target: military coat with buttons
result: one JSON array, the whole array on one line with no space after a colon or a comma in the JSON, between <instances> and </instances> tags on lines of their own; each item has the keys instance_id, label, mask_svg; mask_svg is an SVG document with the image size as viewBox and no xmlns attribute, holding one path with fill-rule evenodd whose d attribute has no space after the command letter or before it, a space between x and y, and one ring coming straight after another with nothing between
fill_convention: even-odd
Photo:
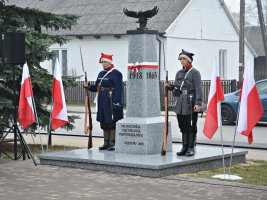
<instances>
[{"instance_id":1,"label":"military coat with buttons","mask_svg":"<svg viewBox=\"0 0 267 200\"><path fill-rule=\"evenodd\" d=\"M177 114L182 115L190 115L193 110L194 105L198 105L201 106L202 104L202 90L201 77L200 73L197 69L193 68L190 69L192 70L183 70L185 69L180 70L176 73L175 80L174 84L172 84L170 89L172 90L177 99L176 98L176 103L174 108L174 112ZM192 99L191 100L190 95L192 95ZM187 72L189 74L186 76ZM183 80L184 81L183 85L182 85ZM182 88L180 90L181 84Z\"/></svg>"},{"instance_id":2,"label":"military coat with buttons","mask_svg":"<svg viewBox=\"0 0 267 200\"><path fill-rule=\"evenodd\" d=\"M107 70L102 70L98 75L95 85L90 85L88 89L93 92L97 92L97 88L99 84L99 89L97 105L98 106L97 113L97 121L101 122L102 123L109 124L113 122L115 122L123 118L123 107L122 103L123 95L123 80L121 72L116 69L113 69L109 74ZM110 90L112 93L111 99L110 96ZM108 73L106 76L104 74Z\"/></svg>"}]
</instances>

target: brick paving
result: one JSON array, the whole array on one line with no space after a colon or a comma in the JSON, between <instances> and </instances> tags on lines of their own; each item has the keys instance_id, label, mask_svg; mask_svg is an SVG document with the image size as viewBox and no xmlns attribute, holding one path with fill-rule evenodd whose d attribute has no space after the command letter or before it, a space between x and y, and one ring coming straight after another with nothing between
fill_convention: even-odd
<instances>
[{"instance_id":1,"label":"brick paving","mask_svg":"<svg viewBox=\"0 0 267 200\"><path fill-rule=\"evenodd\" d=\"M151 178L118 174L95 171L67 168L61 168L53 166L45 166L39 165L35 167L31 160L21 161L13 161L5 159L0 159L0 200L40 200L44 199L48 200L61 199L68 200L79 199L97 199L132 200L136 199L141 200L155 200L159 199L163 200L174 199L190 200L201 199L214 199L218 200L223 199L262 200L267 199L267 187L225 182L214 180L210 180L195 178L191 178L183 176L170 176L162 178Z\"/></svg>"}]
</instances>

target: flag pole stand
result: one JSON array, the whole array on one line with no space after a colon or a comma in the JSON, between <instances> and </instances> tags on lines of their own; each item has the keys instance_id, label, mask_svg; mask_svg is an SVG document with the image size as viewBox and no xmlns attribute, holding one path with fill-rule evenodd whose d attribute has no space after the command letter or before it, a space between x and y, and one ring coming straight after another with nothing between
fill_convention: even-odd
<instances>
[{"instance_id":1,"label":"flag pole stand","mask_svg":"<svg viewBox=\"0 0 267 200\"><path fill-rule=\"evenodd\" d=\"M222 151L223 167L224 172L223 174L219 174L212 176L212 178L226 180L240 180L243 178L235 175L231 175L230 170L230 168L229 169L229 173L227 174L226 175L225 159L224 149L223 142L222 128L220 125L221 141L222 147ZM232 150L230 161L230 165L229 167L231 167L233 152L233 147Z\"/></svg>"},{"instance_id":2,"label":"flag pole stand","mask_svg":"<svg viewBox=\"0 0 267 200\"><path fill-rule=\"evenodd\" d=\"M221 105L219 101L218 105L219 113L219 115L218 115L220 119L219 120L220 124L219 126L221 138L222 155L223 167L224 172L223 174L219 174L212 176L212 178L225 179L226 175L225 164L225 160L224 147L223 138L221 120Z\"/></svg>"},{"instance_id":3,"label":"flag pole stand","mask_svg":"<svg viewBox=\"0 0 267 200\"><path fill-rule=\"evenodd\" d=\"M41 136L40 130L40 126L38 117L36 109L35 101L33 97L32 100L35 114L35 116L37 124L39 137L42 151L42 154L44 154L44 150Z\"/></svg>"},{"instance_id":4,"label":"flag pole stand","mask_svg":"<svg viewBox=\"0 0 267 200\"><path fill-rule=\"evenodd\" d=\"M211 177L213 178L225 180L241 180L242 178L238 176L234 175L231 175L230 173L230 169L228 174L226 174L225 158L224 149L224 144L223 139L222 128L221 111L221 103L218 104L219 112L220 127L221 141L222 153L223 167L224 173L222 174L218 174ZM233 143L231 155L230 162L230 168L231 166L233 154L233 149L234 143ZM235 140L235 135L234 137L234 142ZM235 134L236 136L236 132L235 130Z\"/></svg>"},{"instance_id":5,"label":"flag pole stand","mask_svg":"<svg viewBox=\"0 0 267 200\"><path fill-rule=\"evenodd\" d=\"M24 160L25 160L27 154L28 159L32 158L34 164L36 167L37 164L27 144L26 143L24 138L17 124L17 115L16 96L16 82L15 77L16 71L15 67L17 66L13 65L13 123L10 127L10 125L6 125L0 124L2 125L9 129L0 140L0 146L3 144L5 139L9 133L14 133L14 158L13 158L4 152L5 155L14 160L18 160L22 155L23 159ZM17 153L17 142L19 141L21 146L22 151L18 156Z\"/></svg>"},{"instance_id":6,"label":"flag pole stand","mask_svg":"<svg viewBox=\"0 0 267 200\"><path fill-rule=\"evenodd\" d=\"M244 178L241 177L236 175L232 175L231 172L232 163L233 157L234 147L236 139L236 136L238 123L240 108L240 102L238 108L238 109L236 122L234 136L232 146L231 155L230 160L228 173L226 177L226 180L240 180Z\"/></svg>"},{"instance_id":7,"label":"flag pole stand","mask_svg":"<svg viewBox=\"0 0 267 200\"><path fill-rule=\"evenodd\" d=\"M236 123L234 137L232 145L231 157L230 158L229 169L228 174L225 174L225 168L224 170L224 174L216 175L212 176L212 178L216 178L226 180L240 180L244 178L241 177L236 175L232 175L231 172L231 168L232 164L233 154L235 142L237 129L237 125L239 114L240 103L238 109L238 110Z\"/></svg>"}]
</instances>

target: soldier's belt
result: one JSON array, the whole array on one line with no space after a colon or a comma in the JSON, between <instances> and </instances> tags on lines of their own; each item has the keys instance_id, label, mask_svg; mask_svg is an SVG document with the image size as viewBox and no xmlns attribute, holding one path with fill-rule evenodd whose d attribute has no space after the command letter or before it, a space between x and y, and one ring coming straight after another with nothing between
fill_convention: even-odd
<instances>
[{"instance_id":1,"label":"soldier's belt","mask_svg":"<svg viewBox=\"0 0 267 200\"><path fill-rule=\"evenodd\" d=\"M188 93L188 91L186 90L182 90L180 91L181 95L187 95Z\"/></svg>"},{"instance_id":2,"label":"soldier's belt","mask_svg":"<svg viewBox=\"0 0 267 200\"><path fill-rule=\"evenodd\" d=\"M100 91L113 91L115 89L112 87L100 87Z\"/></svg>"}]
</instances>

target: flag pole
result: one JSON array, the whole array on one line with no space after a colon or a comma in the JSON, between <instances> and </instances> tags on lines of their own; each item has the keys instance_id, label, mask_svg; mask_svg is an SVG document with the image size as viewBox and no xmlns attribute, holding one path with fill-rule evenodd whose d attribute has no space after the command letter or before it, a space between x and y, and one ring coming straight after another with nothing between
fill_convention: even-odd
<instances>
[{"instance_id":1,"label":"flag pole","mask_svg":"<svg viewBox=\"0 0 267 200\"><path fill-rule=\"evenodd\" d=\"M223 176L222 174L212 176L212 178L217 178L227 180L240 180L243 178L235 175L231 175L231 171L230 170L232 163L233 153L235 141L236 135L237 125L236 125L234 137L232 146L232 150L230 159L229 172L230 173L226 174L225 165L225 161L224 157L225 157L223 144L222 127L221 125L220 128L221 136L222 146L223 162L224 168L224 172ZM239 113L239 109L238 107L238 111L237 122L238 120ZM221 121L221 116L220 118L220 123ZM221 108L219 108L220 110L221 113Z\"/></svg>"},{"instance_id":2,"label":"flag pole","mask_svg":"<svg viewBox=\"0 0 267 200\"><path fill-rule=\"evenodd\" d=\"M239 103L237 115L235 130L233 141L232 146L231 156L230 158L229 169L228 173L226 177L227 180L239 180L243 179L242 177L234 175L231 175L231 169L233 157L234 148L236 137L238 123L240 108L240 101Z\"/></svg>"},{"instance_id":3,"label":"flag pole","mask_svg":"<svg viewBox=\"0 0 267 200\"><path fill-rule=\"evenodd\" d=\"M222 155L223 166L224 174L220 174L212 176L212 178L226 179L226 172L225 161L224 146L223 138L222 127L221 111L221 102L219 102L218 105L219 114L218 114L220 126L219 124L219 128L221 137L221 141Z\"/></svg>"},{"instance_id":4,"label":"flag pole","mask_svg":"<svg viewBox=\"0 0 267 200\"><path fill-rule=\"evenodd\" d=\"M50 112L49 127L48 139L47 148L47 153L48 151L48 146L53 144L52 143L52 133L51 129L55 130L59 128L68 123L68 119L67 112L65 97L62 80L61 70L58 58L57 57L55 64L53 75L52 95L51 108ZM60 93L62 95L55 95L56 93Z\"/></svg>"},{"instance_id":5,"label":"flag pole","mask_svg":"<svg viewBox=\"0 0 267 200\"><path fill-rule=\"evenodd\" d=\"M46 151L48 154L48 148L50 142L51 144L50 136L51 138L51 125L52 113L53 99L52 99L50 111L49 125L48 128L48 134L47 147Z\"/></svg>"},{"instance_id":6,"label":"flag pole","mask_svg":"<svg viewBox=\"0 0 267 200\"><path fill-rule=\"evenodd\" d=\"M47 144L46 153L48 153L48 148L49 150L48 146L51 145L52 141L51 140L51 126L52 112L52 108L54 103L53 96L53 92L52 95L52 99L50 109L50 114L48 128L48 133ZM52 74L54 77L54 72L55 74L53 67L52 68Z\"/></svg>"},{"instance_id":7,"label":"flag pole","mask_svg":"<svg viewBox=\"0 0 267 200\"><path fill-rule=\"evenodd\" d=\"M44 154L44 150L42 140L41 138L40 127L39 121L37 113L35 101L33 96L32 100L34 111L37 125L38 129L38 132L40 140L42 152L42 154Z\"/></svg>"},{"instance_id":8,"label":"flag pole","mask_svg":"<svg viewBox=\"0 0 267 200\"><path fill-rule=\"evenodd\" d=\"M238 110L236 120L236 122L234 136L232 145L232 149L231 154L229 166L229 174L231 174L231 168L232 164L233 156L234 147L236 139L237 128L239 119L240 107L240 101L238 105Z\"/></svg>"},{"instance_id":9,"label":"flag pole","mask_svg":"<svg viewBox=\"0 0 267 200\"><path fill-rule=\"evenodd\" d=\"M220 126L221 141L222 151L223 166L224 174L224 180L225 178L226 171L225 166L225 159L224 148L223 135L222 130L222 126Z\"/></svg>"},{"instance_id":10,"label":"flag pole","mask_svg":"<svg viewBox=\"0 0 267 200\"><path fill-rule=\"evenodd\" d=\"M221 102L219 102L218 104L219 112L219 116L218 114L219 118L220 128L219 126L220 130L221 138L222 155L223 162L224 176L224 180L225 178L226 171L225 168L225 161L224 146L223 138L222 127L221 112Z\"/></svg>"}]
</instances>

